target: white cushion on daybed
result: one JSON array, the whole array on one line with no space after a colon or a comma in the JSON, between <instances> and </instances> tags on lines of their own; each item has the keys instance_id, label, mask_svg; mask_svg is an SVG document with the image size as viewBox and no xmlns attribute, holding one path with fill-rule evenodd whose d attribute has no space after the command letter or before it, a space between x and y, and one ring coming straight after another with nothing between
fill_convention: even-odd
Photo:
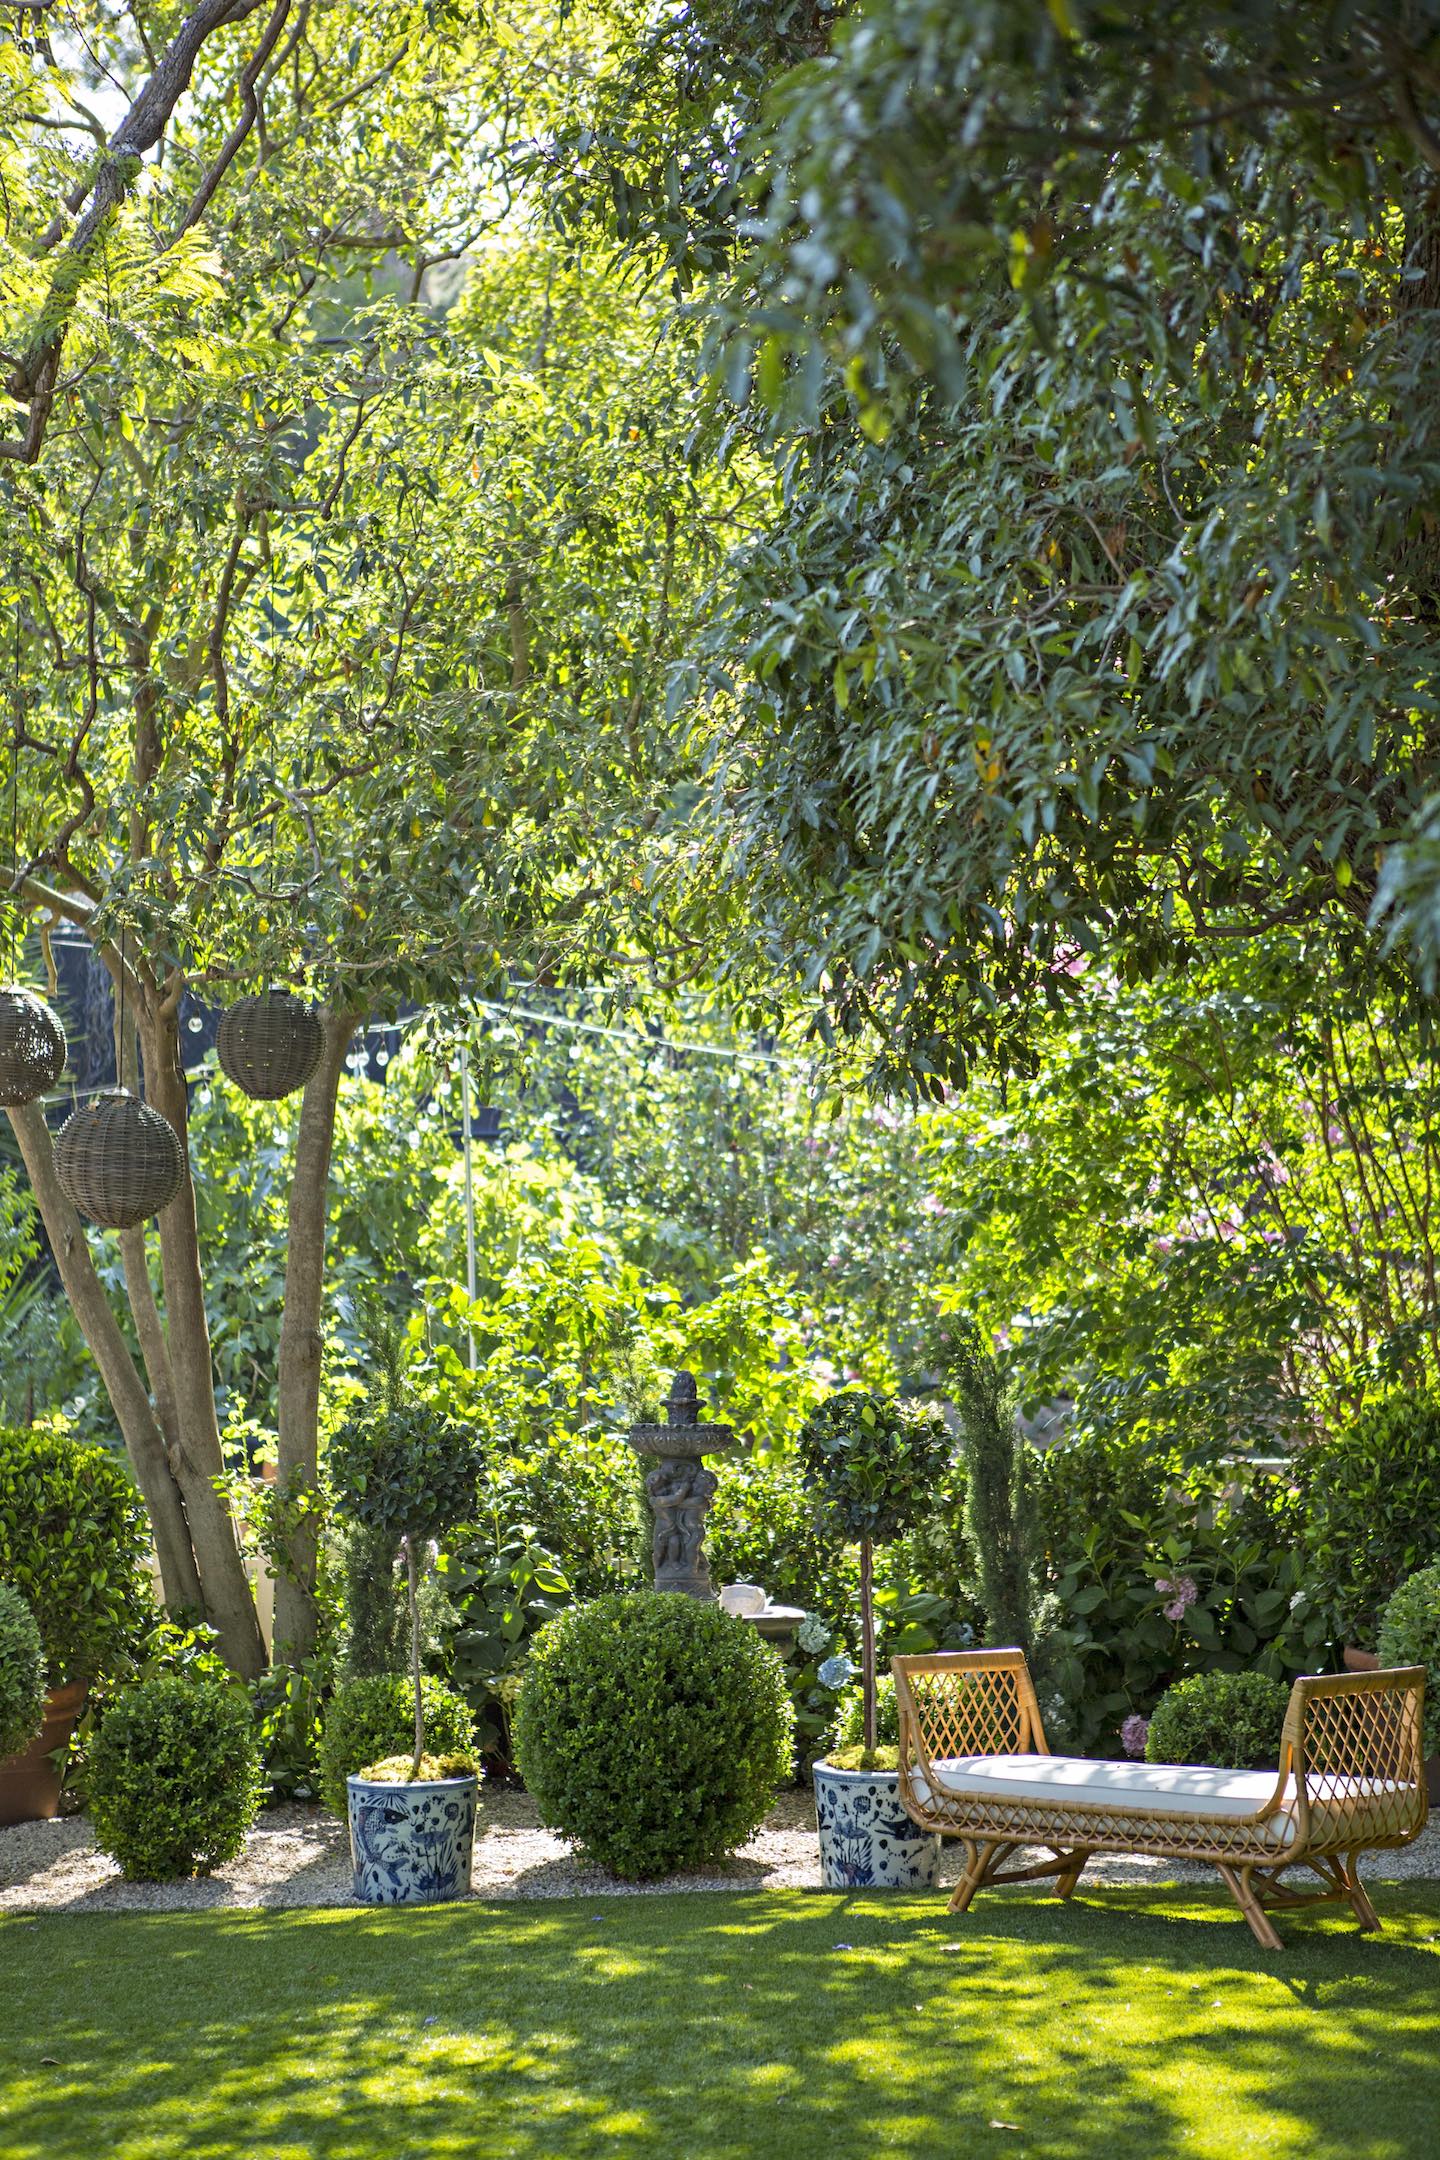
<instances>
[{"instance_id":1,"label":"white cushion on daybed","mask_svg":"<svg viewBox=\"0 0 1440 2160\"><path fill-rule=\"evenodd\" d=\"M1246 1772L1193 1765L1162 1765L1038 1754L1015 1754L943 1759L932 1765L937 1785L947 1794L1005 1797L1043 1803L1053 1798L1104 1806L1129 1812L1175 1811L1227 1818L1253 1816L1272 1798L1277 1780L1275 1771ZM923 1807L931 1797L924 1777L916 1773L911 1780L917 1800Z\"/></svg>"}]
</instances>

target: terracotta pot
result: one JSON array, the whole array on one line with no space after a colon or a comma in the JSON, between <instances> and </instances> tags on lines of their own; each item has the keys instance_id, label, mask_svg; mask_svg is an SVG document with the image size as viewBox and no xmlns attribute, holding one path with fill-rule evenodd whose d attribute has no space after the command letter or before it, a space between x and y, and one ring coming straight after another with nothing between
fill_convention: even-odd
<instances>
[{"instance_id":1,"label":"terracotta pot","mask_svg":"<svg viewBox=\"0 0 1440 2160\"><path fill-rule=\"evenodd\" d=\"M42 1731L25 1751L0 1762L0 1826L32 1820L53 1818L58 1813L61 1779L49 1758L57 1749L67 1745L84 1709L88 1690L86 1682L77 1682L49 1692Z\"/></svg>"},{"instance_id":2,"label":"terracotta pot","mask_svg":"<svg viewBox=\"0 0 1440 2160\"><path fill-rule=\"evenodd\" d=\"M1378 1655L1371 1651L1353 1646L1345 1646L1343 1650L1343 1661L1346 1671L1353 1673L1368 1673L1380 1670Z\"/></svg>"}]
</instances>

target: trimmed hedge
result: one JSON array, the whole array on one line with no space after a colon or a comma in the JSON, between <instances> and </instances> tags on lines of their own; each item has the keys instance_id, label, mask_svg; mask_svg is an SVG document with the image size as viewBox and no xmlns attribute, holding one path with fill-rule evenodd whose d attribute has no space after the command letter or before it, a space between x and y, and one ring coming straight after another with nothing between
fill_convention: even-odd
<instances>
[{"instance_id":1,"label":"trimmed hedge","mask_svg":"<svg viewBox=\"0 0 1440 2160\"><path fill-rule=\"evenodd\" d=\"M263 1783L253 1719L245 1693L233 1685L161 1675L122 1691L106 1711L90 1751L87 1780L89 1805L100 1845L116 1859L128 1880L161 1881L209 1873L239 1853L260 1805Z\"/></svg>"},{"instance_id":2,"label":"trimmed hedge","mask_svg":"<svg viewBox=\"0 0 1440 2160\"><path fill-rule=\"evenodd\" d=\"M334 1694L325 1715L319 1753L321 1798L333 1812L343 1817L347 1812L346 1779L369 1765L398 1754L410 1754L414 1743L414 1683L408 1674L366 1675L346 1682ZM475 1721L465 1700L432 1675L422 1680L427 1751L438 1756L473 1751Z\"/></svg>"},{"instance_id":3,"label":"trimmed hedge","mask_svg":"<svg viewBox=\"0 0 1440 2160\"><path fill-rule=\"evenodd\" d=\"M1285 1683L1258 1672L1211 1671L1193 1674L1165 1690L1150 1719L1145 1754L1150 1763L1211 1765L1222 1768L1257 1769L1278 1767L1281 1732L1291 1690Z\"/></svg>"},{"instance_id":4,"label":"trimmed hedge","mask_svg":"<svg viewBox=\"0 0 1440 2160\"><path fill-rule=\"evenodd\" d=\"M777 1787L790 1776L793 1714L780 1661L749 1626L713 1605L676 1594L649 1591L607 1596L563 1611L537 1635L513 1720L517 1763L546 1826L579 1843L616 1875L639 1880L702 1864L743 1844L765 1817Z\"/></svg>"},{"instance_id":5,"label":"trimmed hedge","mask_svg":"<svg viewBox=\"0 0 1440 2160\"><path fill-rule=\"evenodd\" d=\"M42 1729L46 1696L46 1667L40 1633L31 1609L19 1592L0 1581L0 1760L24 1750Z\"/></svg>"}]
</instances>

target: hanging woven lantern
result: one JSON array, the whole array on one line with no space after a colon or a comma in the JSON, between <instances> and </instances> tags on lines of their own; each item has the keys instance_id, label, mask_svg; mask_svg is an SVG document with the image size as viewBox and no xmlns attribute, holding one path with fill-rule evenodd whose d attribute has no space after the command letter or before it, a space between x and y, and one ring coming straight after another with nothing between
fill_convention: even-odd
<instances>
[{"instance_id":1,"label":"hanging woven lantern","mask_svg":"<svg viewBox=\"0 0 1440 2160\"><path fill-rule=\"evenodd\" d=\"M168 1120L125 1090L106 1093L79 1107L61 1129L55 1144L55 1169L62 1189L78 1211L105 1228L127 1229L158 1213L178 1191L184 1173L184 1153L178 1136Z\"/></svg>"},{"instance_id":2,"label":"hanging woven lantern","mask_svg":"<svg viewBox=\"0 0 1440 2160\"><path fill-rule=\"evenodd\" d=\"M318 1066L324 1047L324 1026L314 1006L285 989L274 988L241 1000L224 1012L217 1033L217 1055L223 1071L247 1096L263 1100L278 1100L304 1087Z\"/></svg>"},{"instance_id":3,"label":"hanging woven lantern","mask_svg":"<svg viewBox=\"0 0 1440 2160\"><path fill-rule=\"evenodd\" d=\"M0 988L0 1105L16 1107L38 1099L56 1081L65 1067L67 1048L63 1026L54 1011L30 991L13 985Z\"/></svg>"}]
</instances>

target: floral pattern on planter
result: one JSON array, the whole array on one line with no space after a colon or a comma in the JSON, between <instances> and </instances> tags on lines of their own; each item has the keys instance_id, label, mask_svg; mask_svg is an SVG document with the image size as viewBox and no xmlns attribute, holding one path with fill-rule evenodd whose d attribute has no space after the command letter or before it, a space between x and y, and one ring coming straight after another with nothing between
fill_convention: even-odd
<instances>
[{"instance_id":1,"label":"floral pattern on planter","mask_svg":"<svg viewBox=\"0 0 1440 2160\"><path fill-rule=\"evenodd\" d=\"M900 1799L897 1772L839 1771L822 1762L813 1767L823 1885L827 1888L923 1888L934 1884L940 1853L940 1836L921 1831L906 1813Z\"/></svg>"},{"instance_id":2,"label":"floral pattern on planter","mask_svg":"<svg viewBox=\"0 0 1440 2160\"><path fill-rule=\"evenodd\" d=\"M437 1902L463 1895L469 1890L478 1781L471 1777L401 1784L372 1782L353 1776L346 1780L355 1897L370 1904Z\"/></svg>"}]
</instances>

